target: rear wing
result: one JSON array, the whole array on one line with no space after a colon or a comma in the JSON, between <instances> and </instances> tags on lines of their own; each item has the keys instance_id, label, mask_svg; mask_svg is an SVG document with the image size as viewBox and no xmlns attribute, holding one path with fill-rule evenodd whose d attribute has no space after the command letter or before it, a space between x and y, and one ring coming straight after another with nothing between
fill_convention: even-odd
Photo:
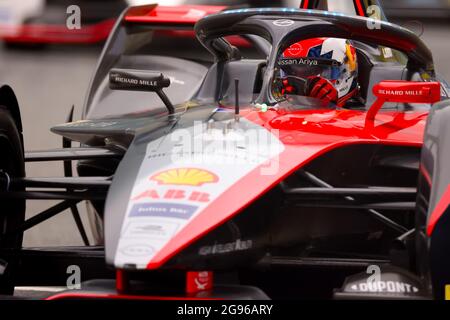
<instances>
[{"instance_id":1,"label":"rear wing","mask_svg":"<svg viewBox=\"0 0 450 320\"><path fill-rule=\"evenodd\" d=\"M156 4L149 5L136 6L128 8L122 18L123 21L129 23L160 25L189 25L193 26L196 22L207 15L222 11L227 8L224 6L189 5L175 6L160 6Z\"/></svg>"},{"instance_id":2,"label":"rear wing","mask_svg":"<svg viewBox=\"0 0 450 320\"><path fill-rule=\"evenodd\" d=\"M63 44L85 44L98 43L107 39L116 22L116 10L118 15L122 8L111 7L104 13L105 9L101 11L104 18L98 21L84 24L82 28L78 29L70 29L66 26L65 15L65 6L60 4L61 16L62 17L58 23L50 23L40 22L15 24L2 22L0 25L0 38L9 43L42 44L50 43ZM216 13L226 8L222 6L178 6L170 7L154 4L148 5L129 7L121 17L120 22L137 23L168 25L194 25L196 21L210 13Z\"/></svg>"}]
</instances>

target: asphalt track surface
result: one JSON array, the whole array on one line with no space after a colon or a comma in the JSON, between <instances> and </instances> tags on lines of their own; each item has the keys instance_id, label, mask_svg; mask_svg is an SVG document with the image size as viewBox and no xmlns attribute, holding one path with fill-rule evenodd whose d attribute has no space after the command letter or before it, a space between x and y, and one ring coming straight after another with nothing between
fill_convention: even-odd
<instances>
[{"instance_id":1,"label":"asphalt track surface","mask_svg":"<svg viewBox=\"0 0 450 320\"><path fill-rule=\"evenodd\" d=\"M100 52L101 46L62 47L58 46L51 46L41 50L15 50L0 48L0 83L6 83L12 86L17 94L22 114L24 129L25 146L27 150L34 150L61 147L61 138L48 130L52 126L64 122L71 106L75 105L75 119L79 119L86 91ZM82 245L81 239L76 229L71 213L67 211L55 217L26 232L24 242L24 246L59 246ZM450 24L436 23L425 23L422 38L433 51L434 57L438 72L450 82ZM35 163L27 165L27 175L31 177L48 176L61 176L63 172L61 163ZM27 218L45 209L54 202L44 201L29 201L27 205ZM89 225L86 217L83 202L79 206L85 226Z\"/></svg>"}]
</instances>

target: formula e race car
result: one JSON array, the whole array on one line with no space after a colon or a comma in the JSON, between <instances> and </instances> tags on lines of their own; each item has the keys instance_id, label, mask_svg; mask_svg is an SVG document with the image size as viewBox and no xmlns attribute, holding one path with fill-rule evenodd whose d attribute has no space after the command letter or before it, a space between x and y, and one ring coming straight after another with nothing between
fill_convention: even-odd
<instances>
[{"instance_id":1,"label":"formula e race car","mask_svg":"<svg viewBox=\"0 0 450 320\"><path fill-rule=\"evenodd\" d=\"M81 120L54 126L51 131L64 137L64 149L23 152L19 109L12 90L4 85L0 92L0 126L2 222L0 242L1 290L10 294L14 285L65 285L67 265L78 265L82 273L81 289L54 294L47 299L94 298L129 299L199 298L252 299L280 298L393 299L443 299L445 285L450 282L449 231L450 172L446 166L450 147L446 142L450 113L449 86L436 74L430 50L413 32L385 21L378 21L379 28L367 28L373 21L365 16L365 8L376 1L339 1L303 1L302 9L280 8L249 9L197 8L211 14L186 20L190 7L179 6L177 14L158 14L158 5L129 7L118 20L106 44L91 82ZM322 65L321 57L297 58L302 41L330 37L352 41L354 49L346 51L358 59L358 96L343 105L305 95L309 82L296 75L289 79L298 91L288 91L285 82L289 70L303 66L332 70L336 64ZM77 202L88 201L91 224L97 242L86 247L21 249L22 232L69 208L78 222ZM30 178L25 175L23 162L63 161L65 177ZM25 199L54 199L62 201L24 222ZM77 161L77 176L73 176L71 162Z\"/></svg>"}]
</instances>

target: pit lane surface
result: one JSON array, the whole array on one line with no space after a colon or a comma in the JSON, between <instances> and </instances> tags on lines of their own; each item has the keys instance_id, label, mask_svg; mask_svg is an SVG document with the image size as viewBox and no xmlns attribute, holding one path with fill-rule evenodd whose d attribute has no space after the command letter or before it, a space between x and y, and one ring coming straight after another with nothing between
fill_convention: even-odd
<instances>
[{"instance_id":1,"label":"pit lane surface","mask_svg":"<svg viewBox=\"0 0 450 320\"><path fill-rule=\"evenodd\" d=\"M51 126L64 122L71 106L75 104L75 119L79 119L84 98L91 76L94 70L101 47L65 47L51 46L41 50L13 50L4 48L0 48L0 82L10 84L17 94L22 114L25 144L27 150L43 149L61 147L61 138L48 130ZM24 240L24 246L57 246L82 245L81 239L77 231L71 213L67 211L26 232ZM450 46L448 39L450 24L434 23L426 23L424 33L422 37L432 50L437 69L444 78L450 81ZM27 175L31 177L46 176L61 176L63 172L61 163L35 163L27 165ZM27 205L27 218L45 209L55 202L45 201L29 201ZM89 226L86 216L83 203L78 205L82 213L82 217L85 227ZM26 294L27 290L19 290L20 294Z\"/></svg>"}]
</instances>

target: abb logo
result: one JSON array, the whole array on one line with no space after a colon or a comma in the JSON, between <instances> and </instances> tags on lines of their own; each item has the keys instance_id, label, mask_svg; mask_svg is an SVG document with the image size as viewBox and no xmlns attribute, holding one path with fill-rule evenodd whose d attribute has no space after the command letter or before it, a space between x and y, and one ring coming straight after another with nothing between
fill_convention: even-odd
<instances>
[{"instance_id":1,"label":"abb logo","mask_svg":"<svg viewBox=\"0 0 450 320\"><path fill-rule=\"evenodd\" d=\"M208 193L196 191L188 192L184 190L176 189L170 189L164 192L159 192L154 189L149 189L134 197L130 200L136 201L146 199L155 199L178 200L186 200L194 202L200 202L202 203L210 201L210 196Z\"/></svg>"}]
</instances>

